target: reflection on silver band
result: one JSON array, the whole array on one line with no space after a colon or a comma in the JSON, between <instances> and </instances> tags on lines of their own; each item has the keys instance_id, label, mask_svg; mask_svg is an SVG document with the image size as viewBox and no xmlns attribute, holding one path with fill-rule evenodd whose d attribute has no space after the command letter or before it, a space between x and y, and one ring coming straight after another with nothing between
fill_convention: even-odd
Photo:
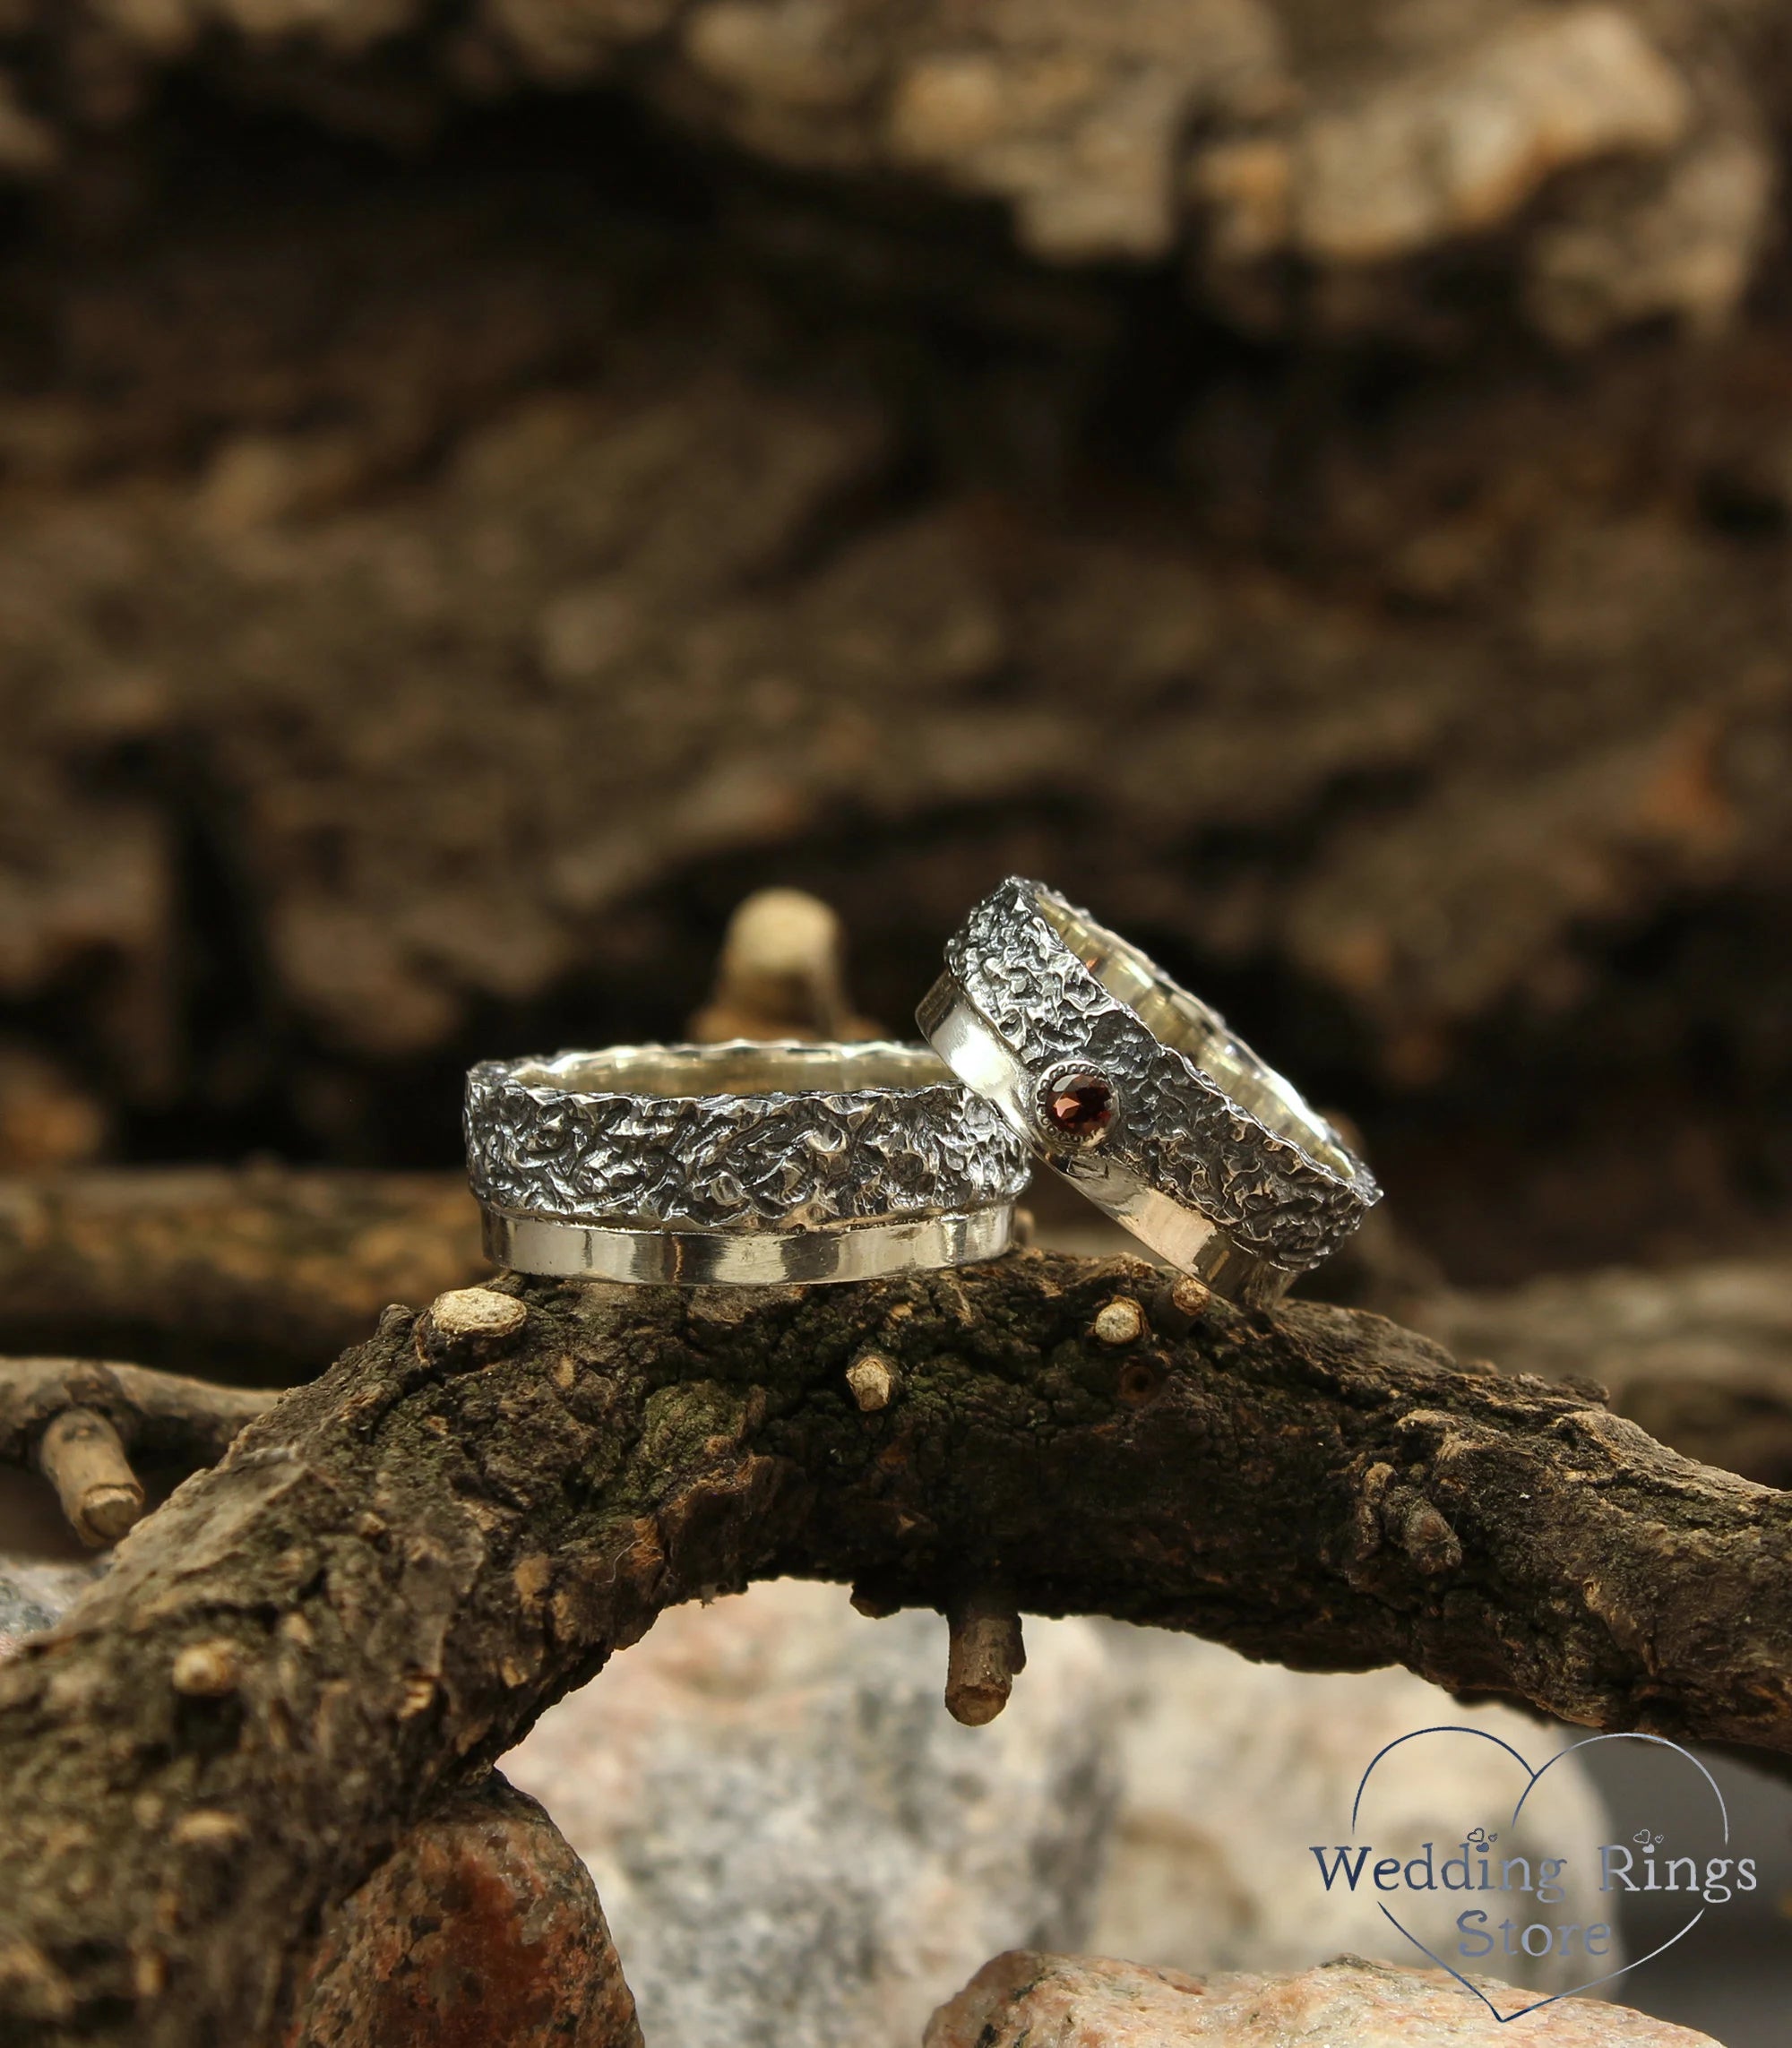
<instances>
[{"instance_id":1,"label":"reflection on silver band","mask_svg":"<svg viewBox=\"0 0 1792 2048\"><path fill-rule=\"evenodd\" d=\"M960 1078L995 1107L1036 1153L1159 1254L1236 1301L1269 1302L1348 1235L1380 1193L1371 1175L1337 1132L1228 1028L1222 1019L1124 941L1038 883L1012 878L978 906L947 948L948 968L919 1009L921 1030Z\"/></svg>"},{"instance_id":2,"label":"reflection on silver band","mask_svg":"<svg viewBox=\"0 0 1792 2048\"><path fill-rule=\"evenodd\" d=\"M991 1257L1007 1248L1012 1204L1029 1177L1027 1150L997 1110L971 1094L926 1046L878 1042L823 1045L738 1042L712 1046L634 1046L477 1065L468 1075L465 1121L470 1180L487 1216L488 1249L514 1270L650 1282L764 1284L855 1278Z\"/></svg>"},{"instance_id":3,"label":"reflection on silver band","mask_svg":"<svg viewBox=\"0 0 1792 2048\"><path fill-rule=\"evenodd\" d=\"M1007 1250L1012 1241L1012 1205L1006 1203L971 1212L811 1230L745 1232L667 1230L605 1226L485 1209L485 1244L492 1260L513 1270L550 1277L602 1279L636 1284L812 1284L866 1279L991 1260Z\"/></svg>"}]
</instances>

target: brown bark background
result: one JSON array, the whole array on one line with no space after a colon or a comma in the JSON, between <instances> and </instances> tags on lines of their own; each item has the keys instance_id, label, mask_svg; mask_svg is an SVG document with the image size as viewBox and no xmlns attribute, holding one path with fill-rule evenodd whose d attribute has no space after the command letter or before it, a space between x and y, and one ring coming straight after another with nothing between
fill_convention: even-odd
<instances>
[{"instance_id":1,"label":"brown bark background","mask_svg":"<svg viewBox=\"0 0 1792 2048\"><path fill-rule=\"evenodd\" d=\"M1465 1284L1606 1260L1734 1254L1770 1241L1787 1208L1788 541L1792 473L1779 179L1788 56L1774 9L1678 0L1438 8L1260 0L918 8L882 0L465 0L10 3L0 30L0 1156L17 1167L280 1152L331 1165L450 1166L457 1071L476 1053L675 1029L700 996L723 916L752 882L798 880L846 912L862 1006L900 1028L963 905L1004 869L1038 870L1151 944L1366 1133L1409 1232Z\"/></svg>"}]
</instances>

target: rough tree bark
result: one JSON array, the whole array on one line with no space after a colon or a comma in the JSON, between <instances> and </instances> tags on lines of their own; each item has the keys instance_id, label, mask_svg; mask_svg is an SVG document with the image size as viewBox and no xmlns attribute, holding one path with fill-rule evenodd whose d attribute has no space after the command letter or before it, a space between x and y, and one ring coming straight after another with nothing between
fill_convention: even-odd
<instances>
[{"instance_id":1,"label":"rough tree bark","mask_svg":"<svg viewBox=\"0 0 1792 2048\"><path fill-rule=\"evenodd\" d=\"M292 1392L123 1545L111 1574L58 1627L0 1671L0 1857L16 1880L0 1903L0 2035L22 2044L96 2041L146 2048L264 2043L281 2021L325 1911L366 1878L406 1829L670 1605L784 1572L853 1581L865 1605L949 1607L993 1585L1036 1613L1095 1612L1199 1632L1309 1669L1404 1663L1445 1685L1511 1692L1572 1720L1792 1750L1792 1521L1787 1496L1669 1453L1582 1391L1461 1369L1434 1346L1375 1317L1311 1304L1247 1315L1215 1304L1193 1326L1150 1268L1026 1252L981 1269L861 1286L762 1292L579 1289L511 1279L418 1314L397 1307L321 1381ZM867 1410L846 1376L868 1348L895 1365L892 1398ZM1097 1337L1097 1312L1122 1295L1143 1309L1131 1342Z\"/></svg>"}]
</instances>

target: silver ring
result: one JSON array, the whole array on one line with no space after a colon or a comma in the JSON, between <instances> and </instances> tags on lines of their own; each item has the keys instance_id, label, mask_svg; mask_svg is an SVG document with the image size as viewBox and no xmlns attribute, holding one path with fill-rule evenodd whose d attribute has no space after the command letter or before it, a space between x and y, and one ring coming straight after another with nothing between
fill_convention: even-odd
<instances>
[{"instance_id":1,"label":"silver ring","mask_svg":"<svg viewBox=\"0 0 1792 2048\"><path fill-rule=\"evenodd\" d=\"M878 1042L810 1045L737 1041L713 1046L645 1046L478 1064L468 1072L464 1121L470 1184L485 1213L487 1252L515 1271L645 1283L757 1285L849 1280L991 1259L1010 1245L1013 1202L1029 1178L1028 1151L996 1110L963 1087L926 1046Z\"/></svg>"},{"instance_id":2,"label":"silver ring","mask_svg":"<svg viewBox=\"0 0 1792 2048\"><path fill-rule=\"evenodd\" d=\"M1373 1176L1338 1133L1228 1029L1223 1020L1128 943L1040 883L1011 877L975 908L946 948L947 970L924 1000L918 1016L923 1034L958 1076L998 1109L1035 1153L1159 1254L1236 1302L1266 1304L1338 1246L1381 1195Z\"/></svg>"}]
</instances>

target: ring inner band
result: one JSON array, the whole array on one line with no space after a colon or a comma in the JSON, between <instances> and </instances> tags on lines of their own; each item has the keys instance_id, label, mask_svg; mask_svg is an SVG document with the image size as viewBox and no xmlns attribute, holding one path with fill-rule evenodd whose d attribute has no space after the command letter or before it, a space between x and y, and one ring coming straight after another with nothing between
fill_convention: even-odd
<instances>
[{"instance_id":1,"label":"ring inner band","mask_svg":"<svg viewBox=\"0 0 1792 2048\"><path fill-rule=\"evenodd\" d=\"M927 1048L867 1040L862 1045L720 1044L713 1046L676 1048L652 1046L565 1054L556 1059L517 1063L510 1077L524 1087L549 1087L577 1094L634 1094L676 1097L920 1089L957 1083L950 1069Z\"/></svg>"},{"instance_id":2,"label":"ring inner band","mask_svg":"<svg viewBox=\"0 0 1792 2048\"><path fill-rule=\"evenodd\" d=\"M1234 1037L1216 1013L1156 968L1149 958L1112 932L1046 896L1036 898L1037 907L1070 951L1109 994L1130 1009L1159 1042L1180 1053L1270 1132L1296 1144L1316 1163L1348 1183L1359 1170L1327 1127L1290 1085Z\"/></svg>"}]
</instances>

